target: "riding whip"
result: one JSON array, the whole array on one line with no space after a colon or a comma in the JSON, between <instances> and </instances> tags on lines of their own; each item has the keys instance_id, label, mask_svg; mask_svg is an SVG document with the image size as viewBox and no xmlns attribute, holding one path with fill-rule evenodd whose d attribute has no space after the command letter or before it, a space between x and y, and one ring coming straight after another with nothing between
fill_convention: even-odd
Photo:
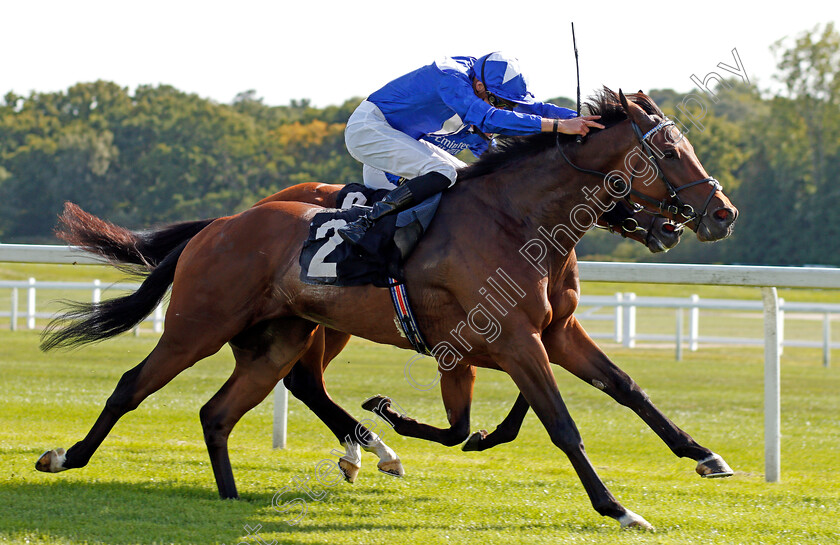
<instances>
[{"instance_id":1,"label":"riding whip","mask_svg":"<svg viewBox=\"0 0 840 545\"><path fill-rule=\"evenodd\" d=\"M574 24L572 21L571 25L574 51L576 67L577 85L577 114L579 118L581 111L580 88L579 60L574 28ZM577 134L576 141L580 145L582 142L582 136Z\"/></svg>"}]
</instances>

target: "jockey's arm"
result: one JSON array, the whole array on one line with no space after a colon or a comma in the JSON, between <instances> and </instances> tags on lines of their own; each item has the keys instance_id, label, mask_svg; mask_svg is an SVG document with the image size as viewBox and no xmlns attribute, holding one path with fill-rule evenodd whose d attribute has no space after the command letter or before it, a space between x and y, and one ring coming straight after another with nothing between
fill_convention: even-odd
<instances>
[{"instance_id":1,"label":"jockey's arm","mask_svg":"<svg viewBox=\"0 0 840 545\"><path fill-rule=\"evenodd\" d=\"M605 128L601 125L594 122L599 116L590 116L578 117L576 112L568 108L558 106L551 103L538 101L528 104L517 104L514 110L523 113L538 115L542 118L541 127L541 132L558 132L566 134L578 134L585 136L590 128ZM555 119L558 121L556 129L554 123Z\"/></svg>"},{"instance_id":2,"label":"jockey's arm","mask_svg":"<svg viewBox=\"0 0 840 545\"><path fill-rule=\"evenodd\" d=\"M565 119L551 119L543 117L541 121L541 132L557 132L565 134L577 134L584 136L589 132L590 128L604 129L604 126L596 121L601 116L582 116Z\"/></svg>"}]
</instances>

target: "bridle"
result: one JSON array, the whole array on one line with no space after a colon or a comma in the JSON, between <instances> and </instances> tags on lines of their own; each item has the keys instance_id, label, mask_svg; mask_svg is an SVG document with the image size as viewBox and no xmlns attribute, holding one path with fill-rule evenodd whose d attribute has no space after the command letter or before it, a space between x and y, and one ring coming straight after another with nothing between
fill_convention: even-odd
<instances>
[{"instance_id":1,"label":"bridle","mask_svg":"<svg viewBox=\"0 0 840 545\"><path fill-rule=\"evenodd\" d=\"M634 233L640 232L644 234L643 243L648 246L651 238L654 234L654 221L662 215L648 212L651 221L647 227L643 227L633 215L645 209L636 203L624 201L616 202L614 207L602 214L601 219L606 220L607 226L602 226L595 223L594 227L600 229L627 237ZM675 232L680 231L682 226L668 220L674 227Z\"/></svg>"},{"instance_id":2,"label":"bridle","mask_svg":"<svg viewBox=\"0 0 840 545\"><path fill-rule=\"evenodd\" d=\"M646 133L642 133L641 128L630 118L630 123L642 149L656 168L658 177L663 181L670 201L658 200L631 188L635 175L631 170L630 177L630 188L624 199L636 212L645 211L651 214L663 215L667 213L675 217L681 216L686 220L676 224L681 227L696 220L698 225L707 214L708 206L716 192L722 190L722 186L714 177L708 177L677 187L668 180L658 162L657 156L648 140L666 127L676 125L673 121L666 117ZM708 184L712 187L700 213L695 212L694 208L680 199L678 193L688 188L703 184ZM580 172L600 176L612 185L617 192L624 192L626 183L621 177L608 175L601 172L580 167L569 159L560 143L558 133L557 146L561 155L568 164ZM631 195L657 207L656 213L630 200Z\"/></svg>"},{"instance_id":3,"label":"bridle","mask_svg":"<svg viewBox=\"0 0 840 545\"><path fill-rule=\"evenodd\" d=\"M676 204L669 204L664 200L659 201L632 188L633 174L631 170L631 188L629 194L658 207L661 213L669 213L675 217L679 215L686 219L681 226L696 220L698 224L707 214L709 204L716 192L722 190L722 185L714 177L708 177L677 187L670 182L659 164L657 156L648 140L661 130L669 126L675 126L674 122L666 117L648 132L643 134L640 127L634 121L630 120L632 128L637 137L644 152L656 168L658 177L664 182L669 198ZM703 184L709 184L711 188L700 213L695 212L692 206L684 202L679 198L678 193L688 188Z\"/></svg>"}]
</instances>

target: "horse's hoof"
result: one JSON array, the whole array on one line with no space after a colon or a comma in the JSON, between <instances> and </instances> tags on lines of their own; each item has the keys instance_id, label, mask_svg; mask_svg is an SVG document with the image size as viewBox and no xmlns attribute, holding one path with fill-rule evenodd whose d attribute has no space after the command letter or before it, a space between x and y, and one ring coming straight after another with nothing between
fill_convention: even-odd
<instances>
[{"instance_id":1,"label":"horse's hoof","mask_svg":"<svg viewBox=\"0 0 840 545\"><path fill-rule=\"evenodd\" d=\"M62 448L51 450L52 451L46 451L38 460L35 465L36 470L43 472L55 473L69 469L63 466L66 459L66 451Z\"/></svg>"},{"instance_id":2,"label":"horse's hoof","mask_svg":"<svg viewBox=\"0 0 840 545\"><path fill-rule=\"evenodd\" d=\"M362 403L362 408L369 411L373 412L377 408L384 402L386 402L386 406L390 406L390 398L380 395L376 395L369 398Z\"/></svg>"},{"instance_id":3,"label":"horse's hoof","mask_svg":"<svg viewBox=\"0 0 840 545\"><path fill-rule=\"evenodd\" d=\"M487 436L487 432L484 430L472 433L462 447L462 451L481 451L480 444L485 437Z\"/></svg>"},{"instance_id":4,"label":"horse's hoof","mask_svg":"<svg viewBox=\"0 0 840 545\"><path fill-rule=\"evenodd\" d=\"M624 515L623 515L617 519L620 523L622 528L625 529L631 528L644 530L655 531L655 528L642 517L639 515L632 512L633 511L626 510Z\"/></svg>"},{"instance_id":5,"label":"horse's hoof","mask_svg":"<svg viewBox=\"0 0 840 545\"><path fill-rule=\"evenodd\" d=\"M354 483L358 474L360 470L360 466L354 464L342 458L341 460L340 458L338 464L343 474L346 481L350 483Z\"/></svg>"},{"instance_id":6,"label":"horse's hoof","mask_svg":"<svg viewBox=\"0 0 840 545\"><path fill-rule=\"evenodd\" d=\"M712 453L712 455L704 459L699 461L695 471L702 477L707 478L720 478L732 476L734 472L722 458L719 454Z\"/></svg>"},{"instance_id":7,"label":"horse's hoof","mask_svg":"<svg viewBox=\"0 0 840 545\"><path fill-rule=\"evenodd\" d=\"M405 473L402 465L400 460L398 459L392 461L380 462L378 465L378 470L385 474L397 477L403 477Z\"/></svg>"}]
</instances>

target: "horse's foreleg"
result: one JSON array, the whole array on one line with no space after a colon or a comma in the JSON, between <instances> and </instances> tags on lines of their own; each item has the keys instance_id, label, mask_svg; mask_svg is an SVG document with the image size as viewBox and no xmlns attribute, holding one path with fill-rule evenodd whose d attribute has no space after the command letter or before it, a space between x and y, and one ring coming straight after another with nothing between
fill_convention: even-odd
<instances>
[{"instance_id":1,"label":"horse's foreleg","mask_svg":"<svg viewBox=\"0 0 840 545\"><path fill-rule=\"evenodd\" d=\"M350 339L350 335L320 326L316 335L316 339L285 378L284 383L290 392L318 416L337 438L345 450L338 463L347 481L354 482L360 469L362 448L379 456L378 469L384 473L395 476L404 476L404 471L398 456L377 435L366 428L340 406L334 402L327 392L323 376L323 372L329 364L341 351Z\"/></svg>"},{"instance_id":2,"label":"horse's foreleg","mask_svg":"<svg viewBox=\"0 0 840 545\"><path fill-rule=\"evenodd\" d=\"M731 476L733 472L722 458L708 449L698 444L691 436L681 429L656 408L648 396L625 372L620 369L603 353L586 333L574 317L571 317L565 325L552 326L545 332L543 339L552 362L557 363L581 379L608 394L619 403L632 409L665 443L677 456L690 458L698 462L696 470L702 477L722 477Z\"/></svg>"},{"instance_id":3,"label":"horse's foreleg","mask_svg":"<svg viewBox=\"0 0 840 545\"><path fill-rule=\"evenodd\" d=\"M631 526L653 528L643 518L624 508L605 486L586 454L580 434L563 401L551 370L548 357L536 334L526 332L510 337L509 343L501 343L501 351L493 356L495 360L505 372L509 374L546 429L553 443L566 454L580 479L594 508L599 514L617 519L623 527Z\"/></svg>"},{"instance_id":4,"label":"horse's foreleg","mask_svg":"<svg viewBox=\"0 0 840 545\"><path fill-rule=\"evenodd\" d=\"M487 433L484 429L472 434L464 445L462 450L467 451L482 451L504 443L512 442L517 436L526 415L530 407L522 394L520 393L509 413L493 432Z\"/></svg>"},{"instance_id":5,"label":"horse's foreleg","mask_svg":"<svg viewBox=\"0 0 840 545\"><path fill-rule=\"evenodd\" d=\"M476 372L474 367L467 365L457 365L452 370L441 370L440 383L443 402L447 412L447 418L450 424L450 428L439 428L419 422L393 409L391 399L380 395L367 400L361 405L364 409L369 410L387 422L398 434L440 443L446 446L454 446L463 442L469 434L470 416L470 409Z\"/></svg>"}]
</instances>

